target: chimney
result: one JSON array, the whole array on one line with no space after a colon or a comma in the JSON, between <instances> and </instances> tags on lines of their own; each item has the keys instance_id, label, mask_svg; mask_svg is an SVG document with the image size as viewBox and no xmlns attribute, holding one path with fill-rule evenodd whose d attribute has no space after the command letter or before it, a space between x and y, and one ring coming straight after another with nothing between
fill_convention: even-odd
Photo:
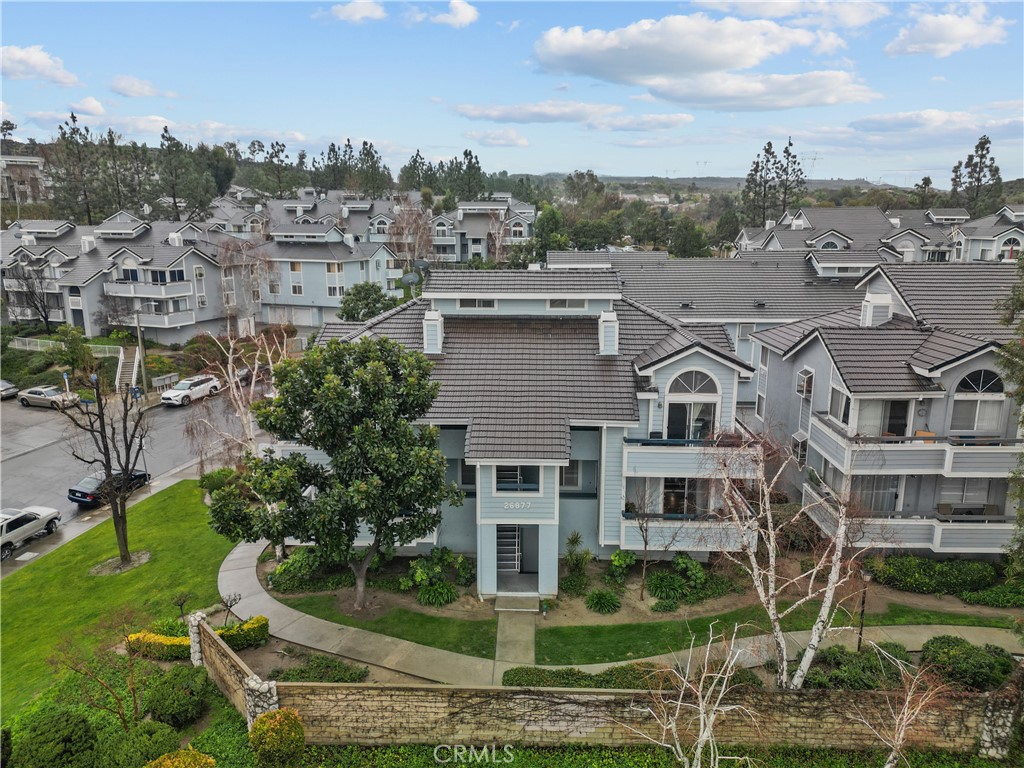
<instances>
[{"instance_id":1,"label":"chimney","mask_svg":"<svg viewBox=\"0 0 1024 768\"><path fill-rule=\"evenodd\" d=\"M603 311L599 318L599 355L618 355L618 346L619 326L616 314L612 311Z\"/></svg>"},{"instance_id":2,"label":"chimney","mask_svg":"<svg viewBox=\"0 0 1024 768\"><path fill-rule=\"evenodd\" d=\"M262 205L260 204L255 204L254 207L254 212L258 213L262 212Z\"/></svg>"},{"instance_id":3,"label":"chimney","mask_svg":"<svg viewBox=\"0 0 1024 768\"><path fill-rule=\"evenodd\" d=\"M301 205L296 207L296 219L302 216L304 209Z\"/></svg>"},{"instance_id":4,"label":"chimney","mask_svg":"<svg viewBox=\"0 0 1024 768\"><path fill-rule=\"evenodd\" d=\"M94 236L82 236L81 241L81 253L88 253L95 249L96 245L96 240Z\"/></svg>"},{"instance_id":5,"label":"chimney","mask_svg":"<svg viewBox=\"0 0 1024 768\"><path fill-rule=\"evenodd\" d=\"M350 249L354 249L355 243L354 235L346 232L343 236L343 241Z\"/></svg>"},{"instance_id":6,"label":"chimney","mask_svg":"<svg viewBox=\"0 0 1024 768\"><path fill-rule=\"evenodd\" d=\"M872 293L868 292L862 303L860 323L860 327L876 327L892 319L893 314L892 297L886 293Z\"/></svg>"},{"instance_id":7,"label":"chimney","mask_svg":"<svg viewBox=\"0 0 1024 768\"><path fill-rule=\"evenodd\" d=\"M342 206L340 210L341 217L345 219L349 218L349 208L346 206Z\"/></svg>"},{"instance_id":8,"label":"chimney","mask_svg":"<svg viewBox=\"0 0 1024 768\"><path fill-rule=\"evenodd\" d=\"M444 326L442 314L436 310L429 310L425 312L423 322L423 332L424 354L441 354L443 348Z\"/></svg>"},{"instance_id":9,"label":"chimney","mask_svg":"<svg viewBox=\"0 0 1024 768\"><path fill-rule=\"evenodd\" d=\"M527 271L542 271L543 265L539 262L533 262L528 264Z\"/></svg>"},{"instance_id":10,"label":"chimney","mask_svg":"<svg viewBox=\"0 0 1024 768\"><path fill-rule=\"evenodd\" d=\"M776 221L771 219L767 219L765 222L765 229L770 229L776 226Z\"/></svg>"},{"instance_id":11,"label":"chimney","mask_svg":"<svg viewBox=\"0 0 1024 768\"><path fill-rule=\"evenodd\" d=\"M168 237L168 242L170 246L177 247L183 247L183 235L179 232L171 232Z\"/></svg>"}]
</instances>

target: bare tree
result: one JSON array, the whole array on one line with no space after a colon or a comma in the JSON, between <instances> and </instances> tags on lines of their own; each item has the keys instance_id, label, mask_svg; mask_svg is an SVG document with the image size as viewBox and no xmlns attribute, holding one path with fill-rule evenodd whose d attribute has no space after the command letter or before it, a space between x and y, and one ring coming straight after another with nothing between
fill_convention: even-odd
<instances>
[{"instance_id":1,"label":"bare tree","mask_svg":"<svg viewBox=\"0 0 1024 768\"><path fill-rule=\"evenodd\" d=\"M903 755L908 739L910 728L924 711L939 704L951 689L926 667L915 667L894 657L872 641L872 647L883 663L891 663L899 669L901 686L896 697L889 699L888 704L889 715L884 722L870 719L860 710L853 718L867 726L890 751L882 768L894 768L906 759Z\"/></svg>"},{"instance_id":2,"label":"bare tree","mask_svg":"<svg viewBox=\"0 0 1024 768\"><path fill-rule=\"evenodd\" d=\"M826 535L810 559L811 565L795 576L786 576L782 567L785 534L817 505L808 503L794 513L776 509L782 479L793 464L792 456L763 435L742 439L738 447L721 450L714 460L717 465L715 474L722 501L722 516L734 547L721 546L725 558L739 567L749 577L770 624L777 665L777 684L780 689L799 689L824 638L832 627L839 606L838 591L858 572L854 565L865 550L846 551L860 538L855 532L857 521L852 505L841 499L834 499L834 531ZM781 624L791 614L815 601L820 601L809 639L792 674L788 670L788 644Z\"/></svg>"},{"instance_id":3,"label":"bare tree","mask_svg":"<svg viewBox=\"0 0 1024 768\"><path fill-rule=\"evenodd\" d=\"M101 495L99 500L110 505L121 565L129 565L131 561L128 539L127 501L132 491L131 479L142 457L145 439L149 432L149 424L140 402L133 398L129 387L125 386L116 392L108 392L99 376L93 373L90 382L94 400L75 403L66 407L62 412L70 422L69 429L74 439L69 441L71 455L76 459L97 469L102 475L102 484L97 491Z\"/></svg>"},{"instance_id":4,"label":"bare tree","mask_svg":"<svg viewBox=\"0 0 1024 768\"><path fill-rule=\"evenodd\" d=\"M505 216L506 210L491 211L488 225L487 240L490 260L499 263L504 263L508 258L508 226Z\"/></svg>"},{"instance_id":5,"label":"bare tree","mask_svg":"<svg viewBox=\"0 0 1024 768\"><path fill-rule=\"evenodd\" d=\"M279 282L279 275L276 264L270 260L265 251L260 248L262 242L236 238L224 238L218 249L218 260L221 266L223 299L229 332L241 336L249 336L255 332L255 327L262 305L262 287L272 281Z\"/></svg>"},{"instance_id":6,"label":"bare tree","mask_svg":"<svg viewBox=\"0 0 1024 768\"><path fill-rule=\"evenodd\" d=\"M6 274L8 278L17 281L17 287L9 292L9 302L11 306L31 310L44 323L47 334L51 332L52 322L49 317L49 312L53 309L59 309L55 291L47 289L55 288L55 276L49 275L50 265L44 261L41 265L35 266L18 263L8 268Z\"/></svg>"},{"instance_id":7,"label":"bare tree","mask_svg":"<svg viewBox=\"0 0 1024 768\"><path fill-rule=\"evenodd\" d=\"M246 451L257 453L257 426L251 414L251 405L262 396L266 385L267 372L287 357L287 340L284 330L268 330L255 336L239 337L231 333L221 337L207 336L207 352L198 352L204 368L212 370L222 382L224 395L227 399L229 407L227 413L213 406L218 399L207 398L194 406L186 423L184 434L200 460L201 471L215 445L222 445L224 457L228 463L238 463Z\"/></svg>"},{"instance_id":8,"label":"bare tree","mask_svg":"<svg viewBox=\"0 0 1024 768\"><path fill-rule=\"evenodd\" d=\"M663 519L659 494L649 478L637 478L626 504L627 514L632 514L632 520L642 544L640 562L641 567L640 600L645 599L648 571L651 563L662 559L661 555L674 549L682 530L681 525Z\"/></svg>"},{"instance_id":9,"label":"bare tree","mask_svg":"<svg viewBox=\"0 0 1024 768\"><path fill-rule=\"evenodd\" d=\"M626 729L653 743L671 750L679 762L688 764L690 768L719 768L723 761L749 762L749 758L721 755L714 730L720 718L730 713L748 718L756 724L756 713L743 704L728 699L736 687L733 679L744 651L736 642L739 625L734 626L731 636L716 635L713 623L706 643L701 650L696 647L696 638L692 639L685 667L679 665L654 672L650 679L652 686L645 701L632 703L629 710L647 715L655 721L658 730L653 736L645 730L629 723L618 721ZM691 731L693 735L692 744L687 736Z\"/></svg>"},{"instance_id":10,"label":"bare tree","mask_svg":"<svg viewBox=\"0 0 1024 768\"><path fill-rule=\"evenodd\" d=\"M419 203L404 197L397 203L394 219L389 228L390 240L389 245L399 261L406 268L411 268L415 260L428 258L432 250L432 236L431 213Z\"/></svg>"}]
</instances>

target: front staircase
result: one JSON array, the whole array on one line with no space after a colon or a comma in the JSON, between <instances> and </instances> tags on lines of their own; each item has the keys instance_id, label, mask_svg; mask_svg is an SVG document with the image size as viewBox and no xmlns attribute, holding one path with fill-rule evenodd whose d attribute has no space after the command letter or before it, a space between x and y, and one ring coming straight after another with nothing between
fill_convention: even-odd
<instances>
[{"instance_id":1,"label":"front staircase","mask_svg":"<svg viewBox=\"0 0 1024 768\"><path fill-rule=\"evenodd\" d=\"M125 386L132 387L136 385L138 369L137 351L137 347L127 347L123 349L123 356L119 363L117 374L117 389L120 390Z\"/></svg>"}]
</instances>

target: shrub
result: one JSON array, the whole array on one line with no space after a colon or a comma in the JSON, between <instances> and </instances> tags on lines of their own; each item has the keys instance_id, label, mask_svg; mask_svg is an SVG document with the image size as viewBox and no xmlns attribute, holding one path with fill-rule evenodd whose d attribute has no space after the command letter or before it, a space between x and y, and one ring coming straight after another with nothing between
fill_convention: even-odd
<instances>
[{"instance_id":1,"label":"shrub","mask_svg":"<svg viewBox=\"0 0 1024 768\"><path fill-rule=\"evenodd\" d=\"M473 559L461 554L455 558L455 583L459 586L468 587L473 585L476 579L476 568Z\"/></svg>"},{"instance_id":2,"label":"shrub","mask_svg":"<svg viewBox=\"0 0 1024 768\"><path fill-rule=\"evenodd\" d=\"M961 638L950 635L941 635L926 641L922 647L921 662L932 666L944 681L953 685L980 690L991 690L1001 685L1014 669L1013 657L1005 650L994 645L976 646Z\"/></svg>"},{"instance_id":3,"label":"shrub","mask_svg":"<svg viewBox=\"0 0 1024 768\"><path fill-rule=\"evenodd\" d=\"M673 568L676 572L684 581L688 588L698 588L704 584L707 577L703 565L685 553L679 553L673 557L672 564Z\"/></svg>"},{"instance_id":4,"label":"shrub","mask_svg":"<svg viewBox=\"0 0 1024 768\"><path fill-rule=\"evenodd\" d=\"M410 562L408 574L414 585L432 585L447 582L449 570L454 566L455 560L453 553L446 547L434 547L426 557L417 558Z\"/></svg>"},{"instance_id":5,"label":"shrub","mask_svg":"<svg viewBox=\"0 0 1024 768\"><path fill-rule=\"evenodd\" d=\"M168 753L147 764L144 768L215 768L216 762L213 758L195 750L190 748Z\"/></svg>"},{"instance_id":6,"label":"shrub","mask_svg":"<svg viewBox=\"0 0 1024 768\"><path fill-rule=\"evenodd\" d=\"M899 686L901 678L897 666L870 648L857 653L839 645L827 648L818 653L805 681L805 688L868 690L891 689ZM894 658L905 663L910 663L910 658L904 646L893 643L880 643L879 647Z\"/></svg>"},{"instance_id":7,"label":"shrub","mask_svg":"<svg viewBox=\"0 0 1024 768\"><path fill-rule=\"evenodd\" d=\"M593 561L594 557L593 553L587 549L581 549L582 539L582 535L577 531L573 531L567 536L566 543L566 551L563 559L570 576L585 576L586 569L589 563Z\"/></svg>"},{"instance_id":8,"label":"shrub","mask_svg":"<svg viewBox=\"0 0 1024 768\"><path fill-rule=\"evenodd\" d=\"M151 633L168 637L188 637L189 628L187 624L178 617L169 617L155 621L150 628Z\"/></svg>"},{"instance_id":9,"label":"shrub","mask_svg":"<svg viewBox=\"0 0 1024 768\"><path fill-rule=\"evenodd\" d=\"M658 673L658 667L650 664L636 663L610 667L598 673L593 674L574 668L547 669L534 667L517 667L504 671L502 678L502 686L537 687L631 689L647 689L651 687L652 677Z\"/></svg>"},{"instance_id":10,"label":"shrub","mask_svg":"<svg viewBox=\"0 0 1024 768\"><path fill-rule=\"evenodd\" d=\"M284 670L275 668L270 674L270 679L285 682L353 683L364 682L370 673L367 667L352 665L338 658L321 654L311 654L303 665Z\"/></svg>"},{"instance_id":11,"label":"shrub","mask_svg":"<svg viewBox=\"0 0 1024 768\"><path fill-rule=\"evenodd\" d=\"M586 605L588 609L603 614L609 614L617 612L621 606L620 598L613 591L607 590L593 590L586 596Z\"/></svg>"},{"instance_id":12,"label":"shrub","mask_svg":"<svg viewBox=\"0 0 1024 768\"><path fill-rule=\"evenodd\" d=\"M273 589L280 592L321 591L332 591L344 586L353 586L355 582L354 576L348 568L332 572L322 571L311 548L303 547L296 550L270 574L268 580Z\"/></svg>"},{"instance_id":13,"label":"shrub","mask_svg":"<svg viewBox=\"0 0 1024 768\"><path fill-rule=\"evenodd\" d=\"M237 478L238 474L234 468L230 467L223 467L203 474L199 481L199 486L211 494L230 484Z\"/></svg>"},{"instance_id":14,"label":"shrub","mask_svg":"<svg viewBox=\"0 0 1024 768\"><path fill-rule=\"evenodd\" d=\"M297 711L288 707L262 713L253 723L249 735L249 743L255 754L261 768L293 768L301 762L304 749L304 731Z\"/></svg>"},{"instance_id":15,"label":"shrub","mask_svg":"<svg viewBox=\"0 0 1024 768\"><path fill-rule=\"evenodd\" d=\"M130 649L147 658L165 661L181 660L190 659L190 642L188 636L167 636L152 632L144 631L129 635L127 642Z\"/></svg>"},{"instance_id":16,"label":"shrub","mask_svg":"<svg viewBox=\"0 0 1024 768\"><path fill-rule=\"evenodd\" d=\"M580 597L586 594L589 587L589 580L584 573L570 573L569 575L561 579L559 583L559 590L566 595L572 597Z\"/></svg>"},{"instance_id":17,"label":"shrub","mask_svg":"<svg viewBox=\"0 0 1024 768\"><path fill-rule=\"evenodd\" d=\"M731 680L731 685L738 687L745 687L764 688L764 683L758 675L750 669L739 667L735 668Z\"/></svg>"},{"instance_id":18,"label":"shrub","mask_svg":"<svg viewBox=\"0 0 1024 768\"><path fill-rule=\"evenodd\" d=\"M991 563L966 560L952 560L940 562L912 555L870 559L868 566L880 583L904 591L928 594L957 594L985 590L995 583L997 576L995 568Z\"/></svg>"},{"instance_id":19,"label":"shrub","mask_svg":"<svg viewBox=\"0 0 1024 768\"><path fill-rule=\"evenodd\" d=\"M979 605L1001 608L1024 608L1024 584L1001 584L979 591L967 591L959 593L958 597L968 604Z\"/></svg>"},{"instance_id":20,"label":"shrub","mask_svg":"<svg viewBox=\"0 0 1024 768\"><path fill-rule=\"evenodd\" d=\"M106 752L106 760L104 768L141 768L151 761L167 753L177 749L180 745L181 739L177 732L169 725L156 721L144 721L128 732L118 730Z\"/></svg>"},{"instance_id":21,"label":"shrub","mask_svg":"<svg viewBox=\"0 0 1024 768\"><path fill-rule=\"evenodd\" d=\"M13 751L12 764L28 768L95 768L97 755L97 736L94 728L84 714L64 707L48 706L37 709L23 719Z\"/></svg>"},{"instance_id":22,"label":"shrub","mask_svg":"<svg viewBox=\"0 0 1024 768\"><path fill-rule=\"evenodd\" d=\"M145 710L157 721L178 728L188 725L199 719L203 712L210 681L204 668L178 665L173 667L150 684L145 695Z\"/></svg>"},{"instance_id":23,"label":"shrub","mask_svg":"<svg viewBox=\"0 0 1024 768\"><path fill-rule=\"evenodd\" d=\"M647 581L648 590L653 597L664 600L677 601L681 600L686 590L687 585L683 578L675 573L663 572L659 571L651 574Z\"/></svg>"},{"instance_id":24,"label":"shrub","mask_svg":"<svg viewBox=\"0 0 1024 768\"><path fill-rule=\"evenodd\" d=\"M263 616L254 616L243 622L216 629L216 633L220 636L231 649L236 651L260 646L266 643L269 638L269 620Z\"/></svg>"},{"instance_id":25,"label":"shrub","mask_svg":"<svg viewBox=\"0 0 1024 768\"><path fill-rule=\"evenodd\" d=\"M425 606L440 608L457 600L459 596L457 588L452 584L448 582L424 585L420 587L417 596L417 602Z\"/></svg>"},{"instance_id":26,"label":"shrub","mask_svg":"<svg viewBox=\"0 0 1024 768\"><path fill-rule=\"evenodd\" d=\"M226 702L213 718L211 724L189 742L192 747L213 758L221 768L258 768L255 756L250 749L248 741L248 730L245 718Z\"/></svg>"},{"instance_id":27,"label":"shrub","mask_svg":"<svg viewBox=\"0 0 1024 768\"><path fill-rule=\"evenodd\" d=\"M700 586L694 587L687 591L683 598L683 602L689 605L697 604L712 599L724 596L731 593L742 593L743 589L732 582L726 577L716 573L712 572L706 574L706 579Z\"/></svg>"},{"instance_id":28,"label":"shrub","mask_svg":"<svg viewBox=\"0 0 1024 768\"><path fill-rule=\"evenodd\" d=\"M652 605L651 609L653 612L666 613L673 612L679 609L681 603L677 600L665 599L659 599Z\"/></svg>"},{"instance_id":29,"label":"shrub","mask_svg":"<svg viewBox=\"0 0 1024 768\"><path fill-rule=\"evenodd\" d=\"M635 553L621 550L617 550L611 557L608 570L603 579L607 585L620 589L624 586L626 577L630 568L636 563L636 557Z\"/></svg>"}]
</instances>

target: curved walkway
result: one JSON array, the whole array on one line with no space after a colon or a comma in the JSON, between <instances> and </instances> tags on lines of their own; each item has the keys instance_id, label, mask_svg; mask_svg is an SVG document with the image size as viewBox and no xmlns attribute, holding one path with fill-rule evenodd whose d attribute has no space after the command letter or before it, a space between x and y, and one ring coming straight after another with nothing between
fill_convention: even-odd
<instances>
[{"instance_id":1,"label":"curved walkway","mask_svg":"<svg viewBox=\"0 0 1024 768\"><path fill-rule=\"evenodd\" d=\"M358 662L386 668L433 682L470 687L500 685L504 670L524 663L483 659L434 648L356 628L337 624L308 615L282 604L266 592L258 578L256 569L257 559L269 542L239 544L227 556L219 570L218 583L220 594L238 593L242 598L232 610L239 615L265 615L269 620L272 635L284 641L339 655ZM864 641L901 643L911 650L918 650L924 641L936 635L950 634L962 637L975 644L991 643L1018 654L1024 650L1015 635L1008 629L980 627L935 625L910 625L885 627L864 627ZM736 641L745 652L741 659L742 666L756 666L774 657L770 635L762 635ZM673 664L686 662L687 651L633 660ZM825 645L841 644L856 647L857 634L851 630L831 636ZM809 641L810 631L786 632L791 648L801 648ZM576 665L582 670L596 672L628 662ZM499 614L499 638L501 621L504 614Z\"/></svg>"}]
</instances>

